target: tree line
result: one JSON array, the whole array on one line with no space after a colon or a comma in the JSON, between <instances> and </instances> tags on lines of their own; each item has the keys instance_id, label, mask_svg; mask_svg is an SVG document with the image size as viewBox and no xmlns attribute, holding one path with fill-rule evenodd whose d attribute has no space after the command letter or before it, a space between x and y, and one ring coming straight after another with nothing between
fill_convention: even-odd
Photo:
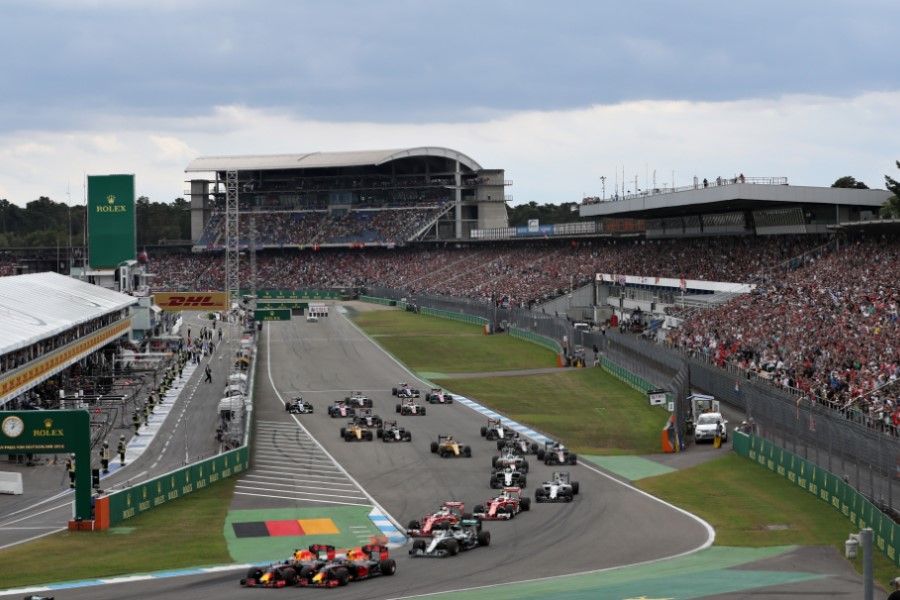
<instances>
[{"instance_id":1,"label":"tree line","mask_svg":"<svg viewBox=\"0 0 900 600\"><path fill-rule=\"evenodd\" d=\"M0 248L41 247L54 247L83 246L85 227L85 209L83 205L70 206L62 202L56 202L45 195L26 204L24 208L14 204L5 199L0 199ZM144 195L136 200L136 238L138 247L155 246L170 240L190 241L190 203L182 198L176 198L173 203L153 202Z\"/></svg>"}]
</instances>

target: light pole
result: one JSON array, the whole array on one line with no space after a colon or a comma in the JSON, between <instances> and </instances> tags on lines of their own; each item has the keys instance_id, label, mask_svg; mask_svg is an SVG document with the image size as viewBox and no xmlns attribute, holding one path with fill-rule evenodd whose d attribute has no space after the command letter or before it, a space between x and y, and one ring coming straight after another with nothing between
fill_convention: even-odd
<instances>
[{"instance_id":1,"label":"light pole","mask_svg":"<svg viewBox=\"0 0 900 600\"><path fill-rule=\"evenodd\" d=\"M605 182L607 178L606 176L600 176L601 184L601 199L605 201Z\"/></svg>"}]
</instances>

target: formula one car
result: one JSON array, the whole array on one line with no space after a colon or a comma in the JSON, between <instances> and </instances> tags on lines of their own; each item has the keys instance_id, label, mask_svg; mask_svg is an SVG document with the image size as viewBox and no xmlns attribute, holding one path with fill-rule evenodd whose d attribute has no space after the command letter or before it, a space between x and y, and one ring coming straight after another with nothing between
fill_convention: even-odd
<instances>
[{"instance_id":1,"label":"formula one car","mask_svg":"<svg viewBox=\"0 0 900 600\"><path fill-rule=\"evenodd\" d=\"M369 408L373 407L373 401L368 397L360 392L353 392L351 396L345 397L344 402L355 408Z\"/></svg>"},{"instance_id":2,"label":"formula one car","mask_svg":"<svg viewBox=\"0 0 900 600\"><path fill-rule=\"evenodd\" d=\"M347 403L346 401L338 400L328 407L328 413L331 418L350 417L354 416L356 412L355 408Z\"/></svg>"},{"instance_id":3,"label":"formula one car","mask_svg":"<svg viewBox=\"0 0 900 600\"><path fill-rule=\"evenodd\" d=\"M358 409L354 420L358 423L366 427L375 428L381 428L383 425L383 419L378 415L373 413L371 409Z\"/></svg>"},{"instance_id":4,"label":"formula one car","mask_svg":"<svg viewBox=\"0 0 900 600\"><path fill-rule=\"evenodd\" d=\"M537 454L539 447L537 443L528 441L517 432L513 432L511 437L507 436L506 438L497 440L497 449L503 451L508 449L520 455L533 454Z\"/></svg>"},{"instance_id":5,"label":"formula one car","mask_svg":"<svg viewBox=\"0 0 900 600\"><path fill-rule=\"evenodd\" d=\"M538 460L543 460L546 465L562 464L577 465L577 455L571 452L560 443L551 441L546 441L543 448L539 448L537 455Z\"/></svg>"},{"instance_id":6,"label":"formula one car","mask_svg":"<svg viewBox=\"0 0 900 600\"><path fill-rule=\"evenodd\" d=\"M247 587L284 587L296 585L301 572L308 569L317 570L335 558L335 550L334 546L314 544L310 546L305 550L297 549L289 560L265 566L255 566L250 568L246 577L240 580L240 585Z\"/></svg>"},{"instance_id":7,"label":"formula one car","mask_svg":"<svg viewBox=\"0 0 900 600\"><path fill-rule=\"evenodd\" d=\"M453 403L453 399L451 395L440 388L432 388L426 396L427 403L435 404L449 404Z\"/></svg>"},{"instance_id":8,"label":"formula one car","mask_svg":"<svg viewBox=\"0 0 900 600\"><path fill-rule=\"evenodd\" d=\"M482 530L479 521L472 519L466 519L447 528L436 531L431 540L425 540L419 539L415 540L409 553L411 557L432 557L443 558L449 556L454 556L460 552L481 546L490 546L490 532Z\"/></svg>"},{"instance_id":9,"label":"formula one car","mask_svg":"<svg viewBox=\"0 0 900 600\"><path fill-rule=\"evenodd\" d=\"M426 407L415 402L415 400L410 398L405 400L401 403L396 404L396 412L405 416L426 416Z\"/></svg>"},{"instance_id":10,"label":"formula one car","mask_svg":"<svg viewBox=\"0 0 900 600\"><path fill-rule=\"evenodd\" d=\"M473 512L474 517L484 520L507 520L511 519L521 512L530 510L530 498L521 496L521 489L517 487L503 488L503 492L498 496L489 500L483 505L476 505Z\"/></svg>"},{"instance_id":11,"label":"formula one car","mask_svg":"<svg viewBox=\"0 0 900 600\"><path fill-rule=\"evenodd\" d=\"M514 432L503 425L500 419L488 419L488 422L486 426L482 426L480 432L482 437L483 437L490 441L496 440L500 441L502 440L511 439Z\"/></svg>"},{"instance_id":12,"label":"formula one car","mask_svg":"<svg viewBox=\"0 0 900 600\"><path fill-rule=\"evenodd\" d=\"M527 459L523 456L511 450L507 449L498 456L494 456L491 463L492 469L502 469L508 467L513 467L514 469L523 473L528 473L529 469L529 465Z\"/></svg>"},{"instance_id":13,"label":"formula one car","mask_svg":"<svg viewBox=\"0 0 900 600\"><path fill-rule=\"evenodd\" d=\"M579 482L575 481L571 481L569 472L554 472L552 476L551 480L545 482L535 490L535 501L539 503L542 502L570 502L574 500L574 496L578 494L579 490Z\"/></svg>"},{"instance_id":14,"label":"formula one car","mask_svg":"<svg viewBox=\"0 0 900 600\"><path fill-rule=\"evenodd\" d=\"M522 488L526 487L527 482L527 478L524 472L517 471L512 465L501 469L493 469L490 478L490 487L495 489L511 487L517 487Z\"/></svg>"},{"instance_id":15,"label":"formula one car","mask_svg":"<svg viewBox=\"0 0 900 600\"><path fill-rule=\"evenodd\" d=\"M411 388L408 383L402 382L396 387L392 388L392 395L401 398L420 398L420 391L417 389Z\"/></svg>"},{"instance_id":16,"label":"formula one car","mask_svg":"<svg viewBox=\"0 0 900 600\"><path fill-rule=\"evenodd\" d=\"M409 522L407 529L407 535L411 537L431 537L438 530L446 529L462 520L473 518L471 514L464 511L464 503L455 501L445 501L437 512L430 515L426 515L421 521L414 520Z\"/></svg>"},{"instance_id":17,"label":"formula one car","mask_svg":"<svg viewBox=\"0 0 900 600\"><path fill-rule=\"evenodd\" d=\"M471 457L471 446L461 444L454 440L453 435L439 435L436 442L431 442L431 452L437 454L443 458L450 457Z\"/></svg>"},{"instance_id":18,"label":"formula one car","mask_svg":"<svg viewBox=\"0 0 900 600\"><path fill-rule=\"evenodd\" d=\"M285 410L292 414L312 414L314 411L313 405L301 397L303 396L298 396L285 405Z\"/></svg>"},{"instance_id":19,"label":"formula one car","mask_svg":"<svg viewBox=\"0 0 900 600\"><path fill-rule=\"evenodd\" d=\"M396 421L385 421L382 428L377 428L376 435L384 442L411 442L411 432L401 427L399 427Z\"/></svg>"},{"instance_id":20,"label":"formula one car","mask_svg":"<svg viewBox=\"0 0 900 600\"><path fill-rule=\"evenodd\" d=\"M354 419L348 423L347 427L339 429L341 438L348 442L355 441L372 441L374 438L373 432Z\"/></svg>"},{"instance_id":21,"label":"formula one car","mask_svg":"<svg viewBox=\"0 0 900 600\"><path fill-rule=\"evenodd\" d=\"M350 581L360 581L383 575L390 576L396 574L396 563L389 555L388 547L378 544L368 544L348 551L345 558L337 558L327 563L316 570L311 570L298 576L298 585L302 587L334 587L347 585Z\"/></svg>"}]
</instances>

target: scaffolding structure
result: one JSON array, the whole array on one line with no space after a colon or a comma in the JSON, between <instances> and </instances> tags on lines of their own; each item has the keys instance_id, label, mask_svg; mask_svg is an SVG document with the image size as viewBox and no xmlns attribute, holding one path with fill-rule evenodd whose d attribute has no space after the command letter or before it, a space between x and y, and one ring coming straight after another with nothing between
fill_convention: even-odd
<instances>
[{"instance_id":1,"label":"scaffolding structure","mask_svg":"<svg viewBox=\"0 0 900 600\"><path fill-rule=\"evenodd\" d=\"M240 301L240 280L239 265L240 243L239 236L238 171L226 171L225 242L225 289L229 295L229 302L232 304Z\"/></svg>"}]
</instances>

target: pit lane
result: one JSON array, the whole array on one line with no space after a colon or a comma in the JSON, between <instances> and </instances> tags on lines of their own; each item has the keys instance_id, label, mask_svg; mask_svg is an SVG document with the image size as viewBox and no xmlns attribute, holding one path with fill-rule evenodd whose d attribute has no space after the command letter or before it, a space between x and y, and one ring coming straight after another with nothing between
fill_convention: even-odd
<instances>
[{"instance_id":1,"label":"pit lane","mask_svg":"<svg viewBox=\"0 0 900 600\"><path fill-rule=\"evenodd\" d=\"M283 406L266 376L269 365L275 387L285 397L298 392L315 404L316 414L299 417L307 429L368 493L402 524L435 509L443 499L462 499L470 508L495 493L487 485L494 445L478 436L485 417L459 404L428 407L427 417L398 417L413 433L413 443L385 444L379 441L346 444L337 434L343 420L328 418L325 406L356 389L371 391L377 413L392 420L396 401L388 390L402 380L424 389L427 384L417 380L353 326L348 319L336 311L316 324L300 320L269 324L261 344L255 418L261 421L287 418ZM571 468L573 478L580 481L581 493L573 504L532 504L532 510L508 522L491 522L484 526L492 532L492 545L449 559L408 559L404 548L396 551L398 570L396 577L385 577L326 592L334 598L391 598L593 570L649 561L692 551L709 542L709 531L703 523L585 465ZM238 571L150 580L57 592L59 598L183 598L189 595L222 599L243 598L266 591L240 589L237 584ZM472 459L441 459L430 453L429 443L444 432L472 446ZM527 495L553 471L532 458Z\"/></svg>"}]
</instances>

